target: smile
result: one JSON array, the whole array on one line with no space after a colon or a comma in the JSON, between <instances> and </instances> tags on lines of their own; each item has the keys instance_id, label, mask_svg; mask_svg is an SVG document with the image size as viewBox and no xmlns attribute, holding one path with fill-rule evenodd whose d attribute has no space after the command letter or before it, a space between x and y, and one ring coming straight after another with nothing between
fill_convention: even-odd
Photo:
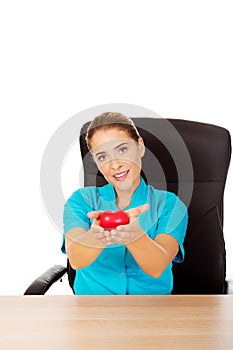
<instances>
[{"instance_id":1,"label":"smile","mask_svg":"<svg viewBox=\"0 0 233 350\"><path fill-rule=\"evenodd\" d=\"M125 179L127 177L129 170L126 171L112 176L116 179L116 180L121 181Z\"/></svg>"}]
</instances>

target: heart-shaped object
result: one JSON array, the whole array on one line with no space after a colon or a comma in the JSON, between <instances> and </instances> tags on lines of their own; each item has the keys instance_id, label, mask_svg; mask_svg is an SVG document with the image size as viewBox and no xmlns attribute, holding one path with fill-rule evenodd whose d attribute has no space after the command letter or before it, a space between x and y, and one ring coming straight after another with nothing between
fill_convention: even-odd
<instances>
[{"instance_id":1,"label":"heart-shaped object","mask_svg":"<svg viewBox=\"0 0 233 350\"><path fill-rule=\"evenodd\" d=\"M103 212L100 216L100 226L106 229L114 229L118 226L120 225L124 225L129 223L129 218L127 214L123 211L119 210L120 211L107 211Z\"/></svg>"}]
</instances>

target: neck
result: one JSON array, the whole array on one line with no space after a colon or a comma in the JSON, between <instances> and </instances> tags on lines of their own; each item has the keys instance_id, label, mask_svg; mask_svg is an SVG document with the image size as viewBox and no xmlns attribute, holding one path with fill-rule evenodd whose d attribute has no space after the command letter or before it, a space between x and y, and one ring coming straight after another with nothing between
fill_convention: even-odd
<instances>
[{"instance_id":1,"label":"neck","mask_svg":"<svg viewBox=\"0 0 233 350\"><path fill-rule=\"evenodd\" d=\"M130 184L130 186L126 183L127 184L122 184L116 188L115 187L116 197L116 203L120 210L122 210L128 206L129 206L131 202L132 196L135 191L140 184L140 177L135 185Z\"/></svg>"}]
</instances>

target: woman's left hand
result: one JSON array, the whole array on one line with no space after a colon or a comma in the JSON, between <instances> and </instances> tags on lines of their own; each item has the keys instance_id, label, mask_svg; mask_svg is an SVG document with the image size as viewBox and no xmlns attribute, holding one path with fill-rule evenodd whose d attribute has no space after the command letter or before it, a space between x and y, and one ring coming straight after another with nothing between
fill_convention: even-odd
<instances>
[{"instance_id":1,"label":"woman's left hand","mask_svg":"<svg viewBox=\"0 0 233 350\"><path fill-rule=\"evenodd\" d=\"M145 204L134 208L132 208L126 211L125 211L129 217L129 224L116 226L118 227L117 228L113 230L111 230L108 237L106 237L106 243L107 241L109 245L110 244L115 242L121 244L128 244L142 236L145 233L140 226L138 222L138 215L139 215L149 209L149 204Z\"/></svg>"}]
</instances>

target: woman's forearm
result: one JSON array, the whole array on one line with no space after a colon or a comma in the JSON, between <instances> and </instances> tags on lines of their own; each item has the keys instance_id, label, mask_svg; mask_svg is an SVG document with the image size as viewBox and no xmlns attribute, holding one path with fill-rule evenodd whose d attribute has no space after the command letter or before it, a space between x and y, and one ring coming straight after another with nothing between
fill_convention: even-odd
<instances>
[{"instance_id":1,"label":"woman's forearm","mask_svg":"<svg viewBox=\"0 0 233 350\"><path fill-rule=\"evenodd\" d=\"M153 240L145 233L141 237L134 241L126 245L126 246L131 253L138 264L143 270L145 272L155 278L159 277L170 262L167 250L155 241Z\"/></svg>"},{"instance_id":2,"label":"woman's forearm","mask_svg":"<svg viewBox=\"0 0 233 350\"><path fill-rule=\"evenodd\" d=\"M102 251L105 245L95 238L91 230L87 231L81 228L74 228L67 232L65 240L66 248L66 252L70 263L73 269L77 270L78 269L83 268L91 264L99 255Z\"/></svg>"}]
</instances>

